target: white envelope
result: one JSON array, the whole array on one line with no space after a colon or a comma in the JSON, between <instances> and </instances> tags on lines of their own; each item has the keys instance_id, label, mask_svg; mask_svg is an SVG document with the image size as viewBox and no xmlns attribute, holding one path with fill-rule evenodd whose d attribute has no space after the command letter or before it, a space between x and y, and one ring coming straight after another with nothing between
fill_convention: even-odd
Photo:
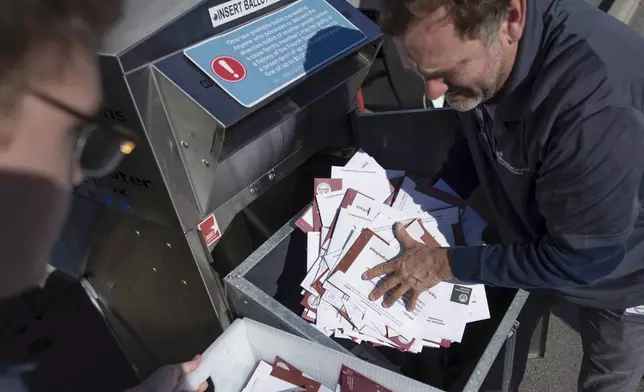
<instances>
[{"instance_id":1,"label":"white envelope","mask_svg":"<svg viewBox=\"0 0 644 392\"><path fill-rule=\"evenodd\" d=\"M351 248L361 233L361 230L357 229L351 233L351 234L339 256L338 260L342 260L346 254Z\"/></svg>"},{"instance_id":2,"label":"white envelope","mask_svg":"<svg viewBox=\"0 0 644 392\"><path fill-rule=\"evenodd\" d=\"M353 215L360 217L369 221L373 221L377 217L380 215L381 208L380 207L385 205L370 198L360 193L357 193L351 204L346 207L347 211Z\"/></svg>"},{"instance_id":3,"label":"white envelope","mask_svg":"<svg viewBox=\"0 0 644 392\"><path fill-rule=\"evenodd\" d=\"M434 341L441 341L437 337L454 342L461 342L467 322L465 319L454 317L450 318L438 317L434 317L433 315L428 318L424 328L422 330L422 335L424 339Z\"/></svg>"},{"instance_id":4,"label":"white envelope","mask_svg":"<svg viewBox=\"0 0 644 392\"><path fill-rule=\"evenodd\" d=\"M460 198L460 197L443 179L439 179L434 185L434 188L438 189L452 195Z\"/></svg>"},{"instance_id":5,"label":"white envelope","mask_svg":"<svg viewBox=\"0 0 644 392\"><path fill-rule=\"evenodd\" d=\"M328 274L335 266L340 259L341 251L337 251L335 252L327 252L320 255L308 272L301 284L301 287L308 292L316 296L320 296L320 293L311 286L318 280L324 280Z\"/></svg>"},{"instance_id":6,"label":"white envelope","mask_svg":"<svg viewBox=\"0 0 644 392\"><path fill-rule=\"evenodd\" d=\"M459 211L458 207L452 207L450 208L428 212L413 213L408 215L404 214L400 216L407 216L403 219L396 219L394 222L398 222L406 224L413 220L420 219L423 226L434 239L443 247L449 247L455 245L454 235L452 225L458 222L459 216ZM386 236L385 240L389 239L394 237L393 226L392 222L389 232L383 233L380 231L386 229L381 226L377 234Z\"/></svg>"},{"instance_id":7,"label":"white envelope","mask_svg":"<svg viewBox=\"0 0 644 392\"><path fill-rule=\"evenodd\" d=\"M395 348L396 346L386 339L383 334L381 334L373 328L367 325L358 332L363 340L382 345Z\"/></svg>"},{"instance_id":8,"label":"white envelope","mask_svg":"<svg viewBox=\"0 0 644 392\"><path fill-rule=\"evenodd\" d=\"M365 310L356 304L348 298L343 298L342 300L343 304L343 308L346 312L350 319L351 323L353 323L356 328L361 329L365 326L364 316Z\"/></svg>"},{"instance_id":9,"label":"white envelope","mask_svg":"<svg viewBox=\"0 0 644 392\"><path fill-rule=\"evenodd\" d=\"M373 157L366 153L362 150L358 150L354 155L347 163L344 167L349 169L374 170L385 170L377 162Z\"/></svg>"},{"instance_id":10,"label":"white envelope","mask_svg":"<svg viewBox=\"0 0 644 392\"><path fill-rule=\"evenodd\" d=\"M366 171L347 169L343 167L333 166L331 177L338 178L343 180L343 187L347 188L352 188L372 198L381 203L388 199L391 195L391 185L385 171L380 170Z\"/></svg>"},{"instance_id":11,"label":"white envelope","mask_svg":"<svg viewBox=\"0 0 644 392\"><path fill-rule=\"evenodd\" d=\"M341 208L340 209L334 230L329 245L329 251L334 251L344 249L353 232L357 230L359 232L370 223L370 221L359 216L349 213L349 209Z\"/></svg>"},{"instance_id":12,"label":"white envelope","mask_svg":"<svg viewBox=\"0 0 644 392\"><path fill-rule=\"evenodd\" d=\"M316 327L330 330L334 330L343 326L346 327L352 328L335 308L326 302L322 301L318 307L317 312Z\"/></svg>"},{"instance_id":13,"label":"white envelope","mask_svg":"<svg viewBox=\"0 0 644 392\"><path fill-rule=\"evenodd\" d=\"M421 339L416 339L412 344L410 348L409 349L410 352L415 353L420 353L422 350L424 346L423 340Z\"/></svg>"},{"instance_id":14,"label":"white envelope","mask_svg":"<svg viewBox=\"0 0 644 392\"><path fill-rule=\"evenodd\" d=\"M381 302L373 302L368 299L368 295L374 289L380 278L369 281L362 280L361 275L369 269L396 256L397 250L389 246L376 236L372 236L345 274L341 271L336 271L329 277L328 282L332 284L345 293L359 306L365 309L365 319L374 318L383 320L384 324L389 325L407 336L415 336L417 326L412 325L416 319L424 320L434 306L431 295L426 292L421 295L416 310L408 313L402 300L396 301L392 307L386 309L381 306ZM431 307L427 305L431 303Z\"/></svg>"},{"instance_id":15,"label":"white envelope","mask_svg":"<svg viewBox=\"0 0 644 392\"><path fill-rule=\"evenodd\" d=\"M327 239L330 228L328 227L321 227L320 230L320 243L319 248L320 246L320 252L326 251L328 250L329 242L331 242Z\"/></svg>"},{"instance_id":16,"label":"white envelope","mask_svg":"<svg viewBox=\"0 0 644 392\"><path fill-rule=\"evenodd\" d=\"M314 263L309 271L300 285L304 290L316 296L320 296L320 293L311 286L323 273L328 271L326 264L322 260L321 255Z\"/></svg>"},{"instance_id":17,"label":"white envelope","mask_svg":"<svg viewBox=\"0 0 644 392\"><path fill-rule=\"evenodd\" d=\"M343 300L344 294L334 286L326 282L324 285L325 291L321 298L325 302L337 309L341 309L344 305Z\"/></svg>"},{"instance_id":18,"label":"white envelope","mask_svg":"<svg viewBox=\"0 0 644 392\"><path fill-rule=\"evenodd\" d=\"M454 246L456 245L452 225L458 223L459 219L459 207L451 207L443 209L429 212L422 212L420 218L424 226L442 247Z\"/></svg>"},{"instance_id":19,"label":"white envelope","mask_svg":"<svg viewBox=\"0 0 644 392\"><path fill-rule=\"evenodd\" d=\"M392 206L394 208L401 211L412 212L433 211L451 207L453 205L416 191L416 186L415 182L406 176L401 187Z\"/></svg>"},{"instance_id":20,"label":"white envelope","mask_svg":"<svg viewBox=\"0 0 644 392\"><path fill-rule=\"evenodd\" d=\"M242 392L266 392L270 391L291 392L298 392L303 390L302 388L270 375L273 370L273 366L263 361L261 361Z\"/></svg>"},{"instance_id":21,"label":"white envelope","mask_svg":"<svg viewBox=\"0 0 644 392\"><path fill-rule=\"evenodd\" d=\"M344 167L346 169L353 169L371 171L378 171L378 170L386 172L387 177L390 179L401 177L405 175L405 171L399 170L386 170L372 157L367 154L363 151L359 149Z\"/></svg>"},{"instance_id":22,"label":"white envelope","mask_svg":"<svg viewBox=\"0 0 644 392\"><path fill-rule=\"evenodd\" d=\"M374 336L368 335L358 331L353 330L351 331L345 331L345 335L354 338L358 339L362 341L366 341L380 345L395 348L397 347L383 337L378 338Z\"/></svg>"},{"instance_id":23,"label":"white envelope","mask_svg":"<svg viewBox=\"0 0 644 392\"><path fill-rule=\"evenodd\" d=\"M338 191L329 192L316 196L316 200L318 209L320 216L320 220L323 227L330 227L335 217L336 213L340 206L346 192L346 188Z\"/></svg>"},{"instance_id":24,"label":"white envelope","mask_svg":"<svg viewBox=\"0 0 644 392\"><path fill-rule=\"evenodd\" d=\"M475 285L468 285L472 290L470 305L468 310L467 321L472 322L489 319L490 315L488 303L486 295L485 286L481 284Z\"/></svg>"},{"instance_id":25,"label":"white envelope","mask_svg":"<svg viewBox=\"0 0 644 392\"><path fill-rule=\"evenodd\" d=\"M315 262L319 257L320 245L320 232L307 232L307 271L309 271L313 266Z\"/></svg>"}]
</instances>

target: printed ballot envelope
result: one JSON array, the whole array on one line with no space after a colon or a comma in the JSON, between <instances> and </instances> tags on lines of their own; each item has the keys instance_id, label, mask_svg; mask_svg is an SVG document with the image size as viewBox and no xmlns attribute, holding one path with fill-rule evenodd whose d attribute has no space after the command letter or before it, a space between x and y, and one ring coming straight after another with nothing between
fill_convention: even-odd
<instances>
[{"instance_id":1,"label":"printed ballot envelope","mask_svg":"<svg viewBox=\"0 0 644 392\"><path fill-rule=\"evenodd\" d=\"M411 312L406 309L406 296L389 308L383 308L380 302L369 301L368 295L380 282L381 278L365 281L361 277L366 270L394 259L404 251L394 232L394 223L402 223L411 237L419 242L438 247L447 247L461 245L484 246L481 237L486 222L443 181L433 184L429 181L408 176L404 171L383 169L369 154L359 151L344 167L332 166L329 178L315 178L313 186L313 203L295 223L307 236L306 276L302 282L302 317L328 336L395 348L404 352L418 353L426 347L447 347L453 342L460 342L468 323L484 320L490 317L484 285L465 285L442 282L421 295L415 309Z\"/></svg>"}]
</instances>

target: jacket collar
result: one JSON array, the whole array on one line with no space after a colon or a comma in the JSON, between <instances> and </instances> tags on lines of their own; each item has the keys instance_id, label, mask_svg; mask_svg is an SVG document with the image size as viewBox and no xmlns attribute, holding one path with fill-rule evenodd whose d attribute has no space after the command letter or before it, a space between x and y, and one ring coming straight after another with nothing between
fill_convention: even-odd
<instances>
[{"instance_id":1,"label":"jacket collar","mask_svg":"<svg viewBox=\"0 0 644 392\"><path fill-rule=\"evenodd\" d=\"M558 0L527 0L526 21L523 35L520 41L514 66L512 71L503 88L484 105L494 106L499 118L506 122L512 122L521 120L524 110L532 91L532 84L543 62L544 52L543 44L546 40L547 31L546 26L546 21L552 6Z\"/></svg>"}]
</instances>

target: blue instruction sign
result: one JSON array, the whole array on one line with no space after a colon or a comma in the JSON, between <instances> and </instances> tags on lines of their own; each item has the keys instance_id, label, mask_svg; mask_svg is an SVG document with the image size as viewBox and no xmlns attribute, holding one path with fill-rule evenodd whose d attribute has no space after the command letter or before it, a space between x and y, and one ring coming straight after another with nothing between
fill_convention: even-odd
<instances>
[{"instance_id":1,"label":"blue instruction sign","mask_svg":"<svg viewBox=\"0 0 644 392\"><path fill-rule=\"evenodd\" d=\"M186 49L183 53L233 98L245 107L251 107L323 65L342 55L365 40L367 36L324 0L300 0L290 5L229 32L212 38Z\"/></svg>"}]
</instances>

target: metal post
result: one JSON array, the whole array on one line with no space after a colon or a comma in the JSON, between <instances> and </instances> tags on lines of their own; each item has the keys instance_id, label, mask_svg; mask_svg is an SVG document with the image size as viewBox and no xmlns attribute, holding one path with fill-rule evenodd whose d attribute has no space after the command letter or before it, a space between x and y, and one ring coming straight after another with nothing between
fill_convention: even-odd
<instances>
[{"instance_id":1,"label":"metal post","mask_svg":"<svg viewBox=\"0 0 644 392\"><path fill-rule=\"evenodd\" d=\"M518 321L514 321L514 324L511 329L506 340L505 345L505 349L503 371L502 388L502 392L510 392L512 375L516 342L516 333L520 323Z\"/></svg>"},{"instance_id":2,"label":"metal post","mask_svg":"<svg viewBox=\"0 0 644 392\"><path fill-rule=\"evenodd\" d=\"M547 341L548 332L550 316L551 312L549 311L543 315L538 324L531 338L530 347L528 355L528 359L545 358L545 354Z\"/></svg>"}]
</instances>

